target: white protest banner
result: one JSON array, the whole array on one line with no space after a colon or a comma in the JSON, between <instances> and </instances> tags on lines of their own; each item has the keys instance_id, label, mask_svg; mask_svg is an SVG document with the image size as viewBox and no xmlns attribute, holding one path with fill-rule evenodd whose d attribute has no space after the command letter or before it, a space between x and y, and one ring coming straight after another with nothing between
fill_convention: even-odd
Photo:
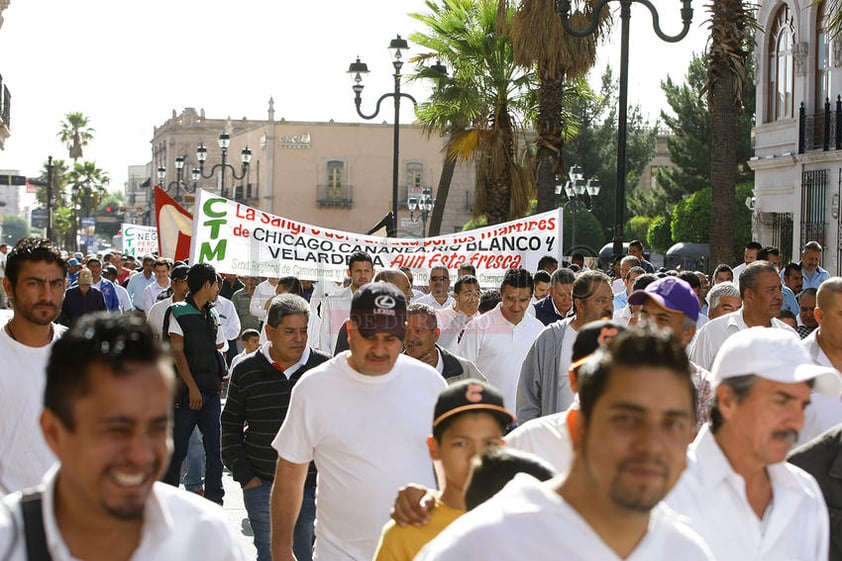
<instances>
[{"instance_id":1,"label":"white protest banner","mask_svg":"<svg viewBox=\"0 0 842 561\"><path fill-rule=\"evenodd\" d=\"M354 251L365 251L372 256L375 270L408 266L413 272L416 284L427 284L431 266L445 266L454 273L461 263L468 262L475 266L481 286L497 287L508 268L524 268L534 271L540 258L545 255L561 256L561 219L557 210L505 223L460 233L422 239L385 238L328 229L299 222L246 206L203 190L198 190L195 205L190 261L214 264L218 272L243 275L280 277L293 274L301 279L342 281L347 271L346 259Z\"/></svg>"},{"instance_id":2,"label":"white protest banner","mask_svg":"<svg viewBox=\"0 0 842 561\"><path fill-rule=\"evenodd\" d=\"M152 254L158 252L158 235L156 227L152 226L147 226L124 223L122 224L123 246L123 253L135 256L140 257L146 254Z\"/></svg>"}]
</instances>

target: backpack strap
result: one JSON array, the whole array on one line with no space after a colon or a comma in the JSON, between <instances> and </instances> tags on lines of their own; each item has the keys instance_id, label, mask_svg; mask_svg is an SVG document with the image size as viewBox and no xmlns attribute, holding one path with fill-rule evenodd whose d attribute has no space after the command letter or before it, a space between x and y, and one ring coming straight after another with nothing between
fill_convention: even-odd
<instances>
[{"instance_id":1,"label":"backpack strap","mask_svg":"<svg viewBox=\"0 0 842 561\"><path fill-rule=\"evenodd\" d=\"M42 495L41 491L35 491L22 494L20 503L23 517L25 539L28 561L51 561L51 557L47 546L47 542L45 530L43 522L42 505Z\"/></svg>"}]
</instances>

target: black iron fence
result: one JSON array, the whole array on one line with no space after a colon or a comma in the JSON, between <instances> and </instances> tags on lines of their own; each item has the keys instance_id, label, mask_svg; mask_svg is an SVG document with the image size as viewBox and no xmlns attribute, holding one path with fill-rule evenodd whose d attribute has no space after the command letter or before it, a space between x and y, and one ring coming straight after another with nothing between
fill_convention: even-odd
<instances>
[{"instance_id":1,"label":"black iron fence","mask_svg":"<svg viewBox=\"0 0 842 561\"><path fill-rule=\"evenodd\" d=\"M842 94L837 99L833 108L829 98L824 103L824 111L807 116L804 103L800 103L799 113L798 153L821 150L825 151L842 149Z\"/></svg>"}]
</instances>

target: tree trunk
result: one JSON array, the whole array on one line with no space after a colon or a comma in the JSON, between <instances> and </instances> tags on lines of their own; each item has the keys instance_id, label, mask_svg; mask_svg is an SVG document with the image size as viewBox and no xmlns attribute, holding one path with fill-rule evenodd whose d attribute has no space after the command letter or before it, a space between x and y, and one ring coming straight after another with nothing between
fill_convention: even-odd
<instances>
[{"instance_id":1,"label":"tree trunk","mask_svg":"<svg viewBox=\"0 0 842 561\"><path fill-rule=\"evenodd\" d=\"M450 188L456 165L456 159L445 156L441 174L435 198L435 204L431 215L428 233L429 237L440 235L444 211L448 197Z\"/></svg>"},{"instance_id":2,"label":"tree trunk","mask_svg":"<svg viewBox=\"0 0 842 561\"><path fill-rule=\"evenodd\" d=\"M711 171L710 176L712 192L710 244L711 269L720 263L730 264L734 262L734 251L737 160L736 140L738 107L738 101L735 97L737 78L723 53L736 51L734 45L740 45L740 39L732 31L734 14L738 14L741 0L719 0L712 3L712 41L722 41L721 45L712 47L708 73L708 100L711 123Z\"/></svg>"},{"instance_id":3,"label":"tree trunk","mask_svg":"<svg viewBox=\"0 0 842 561\"><path fill-rule=\"evenodd\" d=\"M737 113L733 96L733 76L729 73L724 73L712 84L710 96L711 142L711 185L712 189L710 242L711 246L711 269L720 263L731 264L734 260L735 208L736 200L735 189L737 165L736 158L736 129Z\"/></svg>"},{"instance_id":4,"label":"tree trunk","mask_svg":"<svg viewBox=\"0 0 842 561\"><path fill-rule=\"evenodd\" d=\"M555 192L556 182L556 175L560 176L561 158L561 151L564 143L561 136L562 120L562 103L564 84L564 78L543 78L538 91L539 101L537 124L538 128L538 141L536 169L537 187L537 205L536 212L541 213L557 208L557 196Z\"/></svg>"},{"instance_id":5,"label":"tree trunk","mask_svg":"<svg viewBox=\"0 0 842 561\"><path fill-rule=\"evenodd\" d=\"M485 160L485 168L481 174L484 178L486 187L486 197L485 213L489 225L502 223L511 219L512 199L512 185L514 169L514 139L513 126L505 104L497 110L495 126L496 130L490 140L488 149L483 156Z\"/></svg>"}]
</instances>

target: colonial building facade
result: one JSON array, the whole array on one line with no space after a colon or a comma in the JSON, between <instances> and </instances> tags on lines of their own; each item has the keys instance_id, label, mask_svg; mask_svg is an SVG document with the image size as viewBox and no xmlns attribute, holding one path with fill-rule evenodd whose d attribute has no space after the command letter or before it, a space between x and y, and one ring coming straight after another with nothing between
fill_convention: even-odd
<instances>
[{"instance_id":1,"label":"colonial building facade","mask_svg":"<svg viewBox=\"0 0 842 561\"><path fill-rule=\"evenodd\" d=\"M842 38L831 39L826 27L830 17L828 1L815 5L813 0L763 0L757 14L760 30L757 35L756 62L757 95L754 158L748 163L755 172L754 197L745 202L753 211L753 237L764 245L776 245L796 262L801 248L807 241L816 240L825 248L822 266L834 274L842 273L840 198L842 192Z\"/></svg>"},{"instance_id":2,"label":"colonial building facade","mask_svg":"<svg viewBox=\"0 0 842 561\"><path fill-rule=\"evenodd\" d=\"M274 103L270 99L267 120L208 119L202 110L187 108L178 115L174 110L170 119L153 131L151 162L147 166L147 175L155 184L159 167L166 170L161 186L189 207L193 200L191 170L199 167L196 149L201 144L208 150L203 173L212 177L199 179L197 186L284 217L333 229L365 233L384 218L391 209L393 146L393 124L314 122L297 122L275 119ZM411 217L406 203L410 197L420 197L423 190L430 188L435 199L443 164L443 139L437 135L427 136L418 125L401 125L400 130L399 177L399 215L398 236L421 236L422 223L417 212ZM472 165L458 165L453 177L445 209L441 233L459 231L471 217L475 176ZM143 182L131 181L135 204L128 207L138 222L143 222L143 214L153 203ZM223 132L231 137L225 161L234 168L222 169L222 153L217 139ZM252 153L248 169L242 169L241 152L247 148ZM182 183L178 181L176 157L183 157ZM236 180L233 172L244 177Z\"/></svg>"}]
</instances>

